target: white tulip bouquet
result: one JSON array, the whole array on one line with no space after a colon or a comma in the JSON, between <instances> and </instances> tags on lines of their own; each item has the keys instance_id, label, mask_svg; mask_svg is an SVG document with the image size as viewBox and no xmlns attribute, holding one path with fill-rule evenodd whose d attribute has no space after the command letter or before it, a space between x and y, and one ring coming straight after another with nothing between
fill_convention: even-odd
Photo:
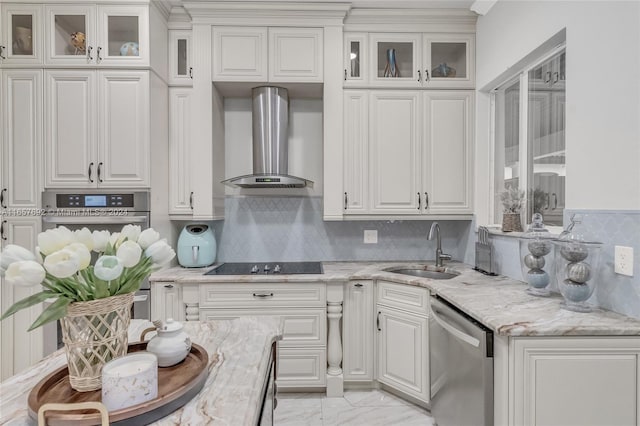
<instances>
[{"instance_id":1,"label":"white tulip bouquet","mask_svg":"<svg viewBox=\"0 0 640 426\"><path fill-rule=\"evenodd\" d=\"M29 328L31 330L51 321L58 320L66 315L68 305L73 302L94 300L132 292L138 290L142 281L154 270L160 269L173 259L175 252L159 234L151 228L142 231L139 225L125 225L120 232L94 231L84 228L74 231L60 227L40 233L37 239L38 246L35 254L20 246L8 245L0 254L0 273L9 285L28 286L42 285L43 290L15 303L0 318L2 320L21 310L50 299L57 299L48 306ZM92 251L98 254L95 264L91 265Z\"/></svg>"}]
</instances>

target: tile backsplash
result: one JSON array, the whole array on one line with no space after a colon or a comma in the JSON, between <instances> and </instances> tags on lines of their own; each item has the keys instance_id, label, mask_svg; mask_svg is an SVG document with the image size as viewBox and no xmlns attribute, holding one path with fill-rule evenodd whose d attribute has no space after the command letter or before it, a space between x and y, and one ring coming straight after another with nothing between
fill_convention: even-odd
<instances>
[{"instance_id":1,"label":"tile backsplash","mask_svg":"<svg viewBox=\"0 0 640 426\"><path fill-rule=\"evenodd\" d=\"M332 261L399 260L434 261L436 242L427 239L431 221L416 220L402 221L342 221L334 222L324 221L322 217L322 197L313 197L232 196L225 199L225 220L213 223L218 245L217 262L282 261L304 261L309 260ZM443 251L450 254L457 260L464 260L471 227L471 221L440 221ZM378 244L363 244L364 230L378 230Z\"/></svg>"}]
</instances>

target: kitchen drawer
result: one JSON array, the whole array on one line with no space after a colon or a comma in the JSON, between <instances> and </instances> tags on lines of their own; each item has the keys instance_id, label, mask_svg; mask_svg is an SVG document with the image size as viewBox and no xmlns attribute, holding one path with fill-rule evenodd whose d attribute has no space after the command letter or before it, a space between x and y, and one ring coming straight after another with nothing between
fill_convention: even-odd
<instances>
[{"instance_id":1,"label":"kitchen drawer","mask_svg":"<svg viewBox=\"0 0 640 426\"><path fill-rule=\"evenodd\" d=\"M326 386L326 350L323 348L290 348L280 347L278 352L277 365L277 384L279 388L313 387Z\"/></svg>"},{"instance_id":2,"label":"kitchen drawer","mask_svg":"<svg viewBox=\"0 0 640 426\"><path fill-rule=\"evenodd\" d=\"M428 306L429 298L429 293L427 289L419 287L394 283L383 281L377 281L377 303L383 305L403 310L409 312L415 313L422 316L427 316L429 310Z\"/></svg>"},{"instance_id":3,"label":"kitchen drawer","mask_svg":"<svg viewBox=\"0 0 640 426\"><path fill-rule=\"evenodd\" d=\"M305 283L301 284L281 283L232 283L228 284L209 284L200 286L200 308L211 307L242 308L274 306L289 307L326 307L326 285L318 283Z\"/></svg>"},{"instance_id":4,"label":"kitchen drawer","mask_svg":"<svg viewBox=\"0 0 640 426\"><path fill-rule=\"evenodd\" d=\"M200 309L200 321L215 320L225 320L248 316L278 316L282 317L284 322L283 333L283 338L279 343L279 347L303 346L326 346L327 338L327 329L326 312L324 308L302 309L252 308L254 309Z\"/></svg>"}]
</instances>

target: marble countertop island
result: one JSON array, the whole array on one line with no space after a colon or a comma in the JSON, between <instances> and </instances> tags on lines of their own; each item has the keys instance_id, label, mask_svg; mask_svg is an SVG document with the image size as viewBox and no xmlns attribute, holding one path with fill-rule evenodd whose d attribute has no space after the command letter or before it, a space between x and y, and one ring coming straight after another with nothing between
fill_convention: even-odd
<instances>
[{"instance_id":1,"label":"marble countertop island","mask_svg":"<svg viewBox=\"0 0 640 426\"><path fill-rule=\"evenodd\" d=\"M245 317L229 321L189 322L185 323L185 330L194 342L206 349L209 355L210 373L203 388L198 395L185 405L170 415L159 420L153 425L201 425L212 424L237 425L256 425L260 413L262 388L266 376L272 343L282 337L282 325L279 317ZM0 425L33 425L37 423L29 418L28 413L27 399L31 390L41 379L54 370L66 364L66 357L63 350L59 350L45 358L31 368L0 383ZM142 330L152 325L149 321L133 320L129 330L130 341L136 341ZM213 363L216 353L219 361Z\"/></svg>"},{"instance_id":2,"label":"marble countertop island","mask_svg":"<svg viewBox=\"0 0 640 426\"><path fill-rule=\"evenodd\" d=\"M458 272L458 276L448 280L436 280L392 273L387 270L399 267L420 267L433 262L323 262L324 273L305 275L241 275L227 276L203 275L212 267L191 269L179 267L171 268L152 274L151 282L172 282L178 284L233 283L324 282L345 282L351 280L382 280L428 288L431 292L445 299L501 336L640 335L640 320L596 307L591 313L578 313L561 309L562 298L558 293L546 298L529 295L526 291L527 285L523 282L503 276L487 276L473 270L471 266L457 262L450 262L445 266Z\"/></svg>"}]
</instances>

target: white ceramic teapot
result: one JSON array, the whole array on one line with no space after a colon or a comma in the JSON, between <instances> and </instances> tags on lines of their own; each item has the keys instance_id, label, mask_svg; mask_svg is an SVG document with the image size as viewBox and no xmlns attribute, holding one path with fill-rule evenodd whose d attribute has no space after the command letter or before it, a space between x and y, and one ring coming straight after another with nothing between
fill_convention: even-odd
<instances>
[{"instance_id":1,"label":"white ceramic teapot","mask_svg":"<svg viewBox=\"0 0 640 426\"><path fill-rule=\"evenodd\" d=\"M141 336L141 340L143 340L147 332L153 331L157 331L157 335L150 339L147 345L147 351L156 355L158 359L158 367L168 367L176 364L184 360L190 351L191 347L191 342L190 338L183 330L183 324L170 318L165 321L154 321L155 328L151 328L144 330Z\"/></svg>"}]
</instances>

